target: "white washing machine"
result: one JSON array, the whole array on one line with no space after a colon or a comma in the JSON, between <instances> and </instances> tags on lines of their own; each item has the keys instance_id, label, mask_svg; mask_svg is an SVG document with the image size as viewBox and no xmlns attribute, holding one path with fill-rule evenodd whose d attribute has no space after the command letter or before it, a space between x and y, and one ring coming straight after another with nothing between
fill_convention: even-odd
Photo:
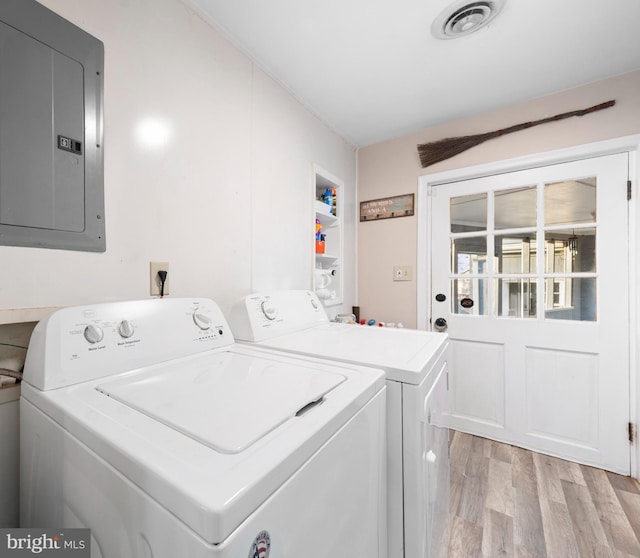
<instances>
[{"instance_id":1,"label":"white washing machine","mask_svg":"<svg viewBox=\"0 0 640 558\"><path fill-rule=\"evenodd\" d=\"M448 413L448 376L449 344L446 334L412 330L374 327L330 322L318 298L310 291L276 291L249 295L234 305L229 320L236 339L270 349L276 349L296 354L318 356L348 363L379 367L385 370L387 391L388 558L423 558L427 556L446 556L445 533L449 508L449 438L446 418Z\"/></svg>"},{"instance_id":2,"label":"white washing machine","mask_svg":"<svg viewBox=\"0 0 640 558\"><path fill-rule=\"evenodd\" d=\"M383 373L375 369L262 351L237 344L217 304L207 299L163 299L93 305L59 310L36 327L29 348L22 387L21 412L21 527L91 528L92 558L207 558L322 558L386 557L384 428L385 418L385 386Z\"/></svg>"}]
</instances>

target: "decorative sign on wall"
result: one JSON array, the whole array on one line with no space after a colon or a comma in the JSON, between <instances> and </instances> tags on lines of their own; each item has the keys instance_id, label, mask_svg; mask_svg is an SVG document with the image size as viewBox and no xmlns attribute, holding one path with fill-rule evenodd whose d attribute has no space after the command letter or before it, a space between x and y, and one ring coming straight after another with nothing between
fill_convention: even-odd
<instances>
[{"instance_id":1,"label":"decorative sign on wall","mask_svg":"<svg viewBox=\"0 0 640 558\"><path fill-rule=\"evenodd\" d=\"M408 194L404 195L396 196L376 200L364 201L360 203L360 222L367 221L374 221L389 218L410 216L414 216L414 194Z\"/></svg>"}]
</instances>

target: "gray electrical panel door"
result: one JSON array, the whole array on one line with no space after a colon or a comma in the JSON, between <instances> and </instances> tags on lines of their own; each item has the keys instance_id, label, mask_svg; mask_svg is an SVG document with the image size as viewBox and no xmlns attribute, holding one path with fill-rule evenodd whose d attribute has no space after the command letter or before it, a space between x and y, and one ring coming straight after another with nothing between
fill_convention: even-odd
<instances>
[{"instance_id":1,"label":"gray electrical panel door","mask_svg":"<svg viewBox=\"0 0 640 558\"><path fill-rule=\"evenodd\" d=\"M102 43L32 0L3 0L0 10L0 244L95 251L105 251L102 139L102 80L103 48Z\"/></svg>"}]
</instances>

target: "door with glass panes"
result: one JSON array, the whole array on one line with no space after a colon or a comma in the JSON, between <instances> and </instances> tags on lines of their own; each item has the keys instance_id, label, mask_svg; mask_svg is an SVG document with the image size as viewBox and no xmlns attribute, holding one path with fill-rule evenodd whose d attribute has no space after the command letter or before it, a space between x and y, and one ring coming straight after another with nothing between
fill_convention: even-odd
<instances>
[{"instance_id":1,"label":"door with glass panes","mask_svg":"<svg viewBox=\"0 0 640 558\"><path fill-rule=\"evenodd\" d=\"M450 391L451 427L629 475L629 364L628 205L626 191L628 172L628 154L618 154L451 183L432 187L431 243L432 267L431 316L445 321L452 344Z\"/></svg>"}]
</instances>

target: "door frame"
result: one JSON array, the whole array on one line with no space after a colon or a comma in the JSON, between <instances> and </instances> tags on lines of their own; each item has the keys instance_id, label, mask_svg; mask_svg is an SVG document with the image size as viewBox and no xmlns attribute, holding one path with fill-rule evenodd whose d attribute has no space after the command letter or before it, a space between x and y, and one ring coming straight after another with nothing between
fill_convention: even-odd
<instances>
[{"instance_id":1,"label":"door frame","mask_svg":"<svg viewBox=\"0 0 640 558\"><path fill-rule=\"evenodd\" d=\"M419 176L417 191L417 252L416 256L417 318L417 329L428 330L431 318L430 290L431 286L431 260L430 255L431 237L430 224L432 188L443 184L578 160L619 153L629 153L629 176L633 193L629 208L629 366L630 419L638 432L638 418L640 414L640 343L637 336L640 331L640 296L637 292L640 276L640 258L637 253L640 243L638 221L640 211L640 134L623 137L509 159ZM630 475L640 481L640 446L637 433L635 445L630 452Z\"/></svg>"}]
</instances>

